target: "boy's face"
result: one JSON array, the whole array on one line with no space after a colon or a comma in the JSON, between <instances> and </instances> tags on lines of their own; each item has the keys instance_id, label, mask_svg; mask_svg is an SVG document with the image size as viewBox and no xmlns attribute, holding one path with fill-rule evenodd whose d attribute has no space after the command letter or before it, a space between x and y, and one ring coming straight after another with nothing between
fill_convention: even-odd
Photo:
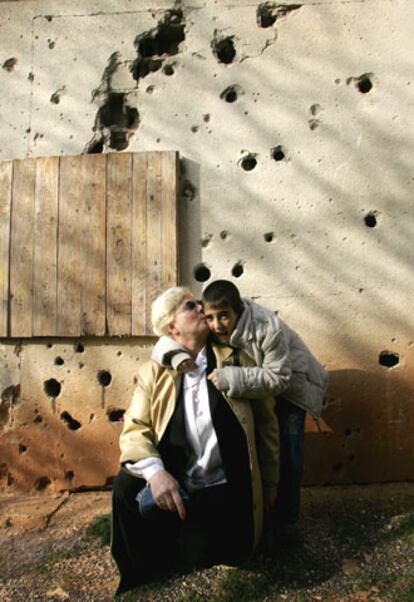
<instances>
[{"instance_id":1,"label":"boy's face","mask_svg":"<svg viewBox=\"0 0 414 602\"><path fill-rule=\"evenodd\" d=\"M209 328L215 335L220 342L224 343L228 343L237 322L239 315L232 307L228 306L215 307L205 302L204 307L204 315Z\"/></svg>"}]
</instances>

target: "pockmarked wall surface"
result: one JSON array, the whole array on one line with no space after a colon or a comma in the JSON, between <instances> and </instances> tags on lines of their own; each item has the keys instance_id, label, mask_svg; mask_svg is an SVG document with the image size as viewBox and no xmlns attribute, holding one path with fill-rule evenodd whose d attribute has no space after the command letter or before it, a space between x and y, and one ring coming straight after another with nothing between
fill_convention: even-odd
<instances>
[{"instance_id":1,"label":"pockmarked wall surface","mask_svg":"<svg viewBox=\"0 0 414 602\"><path fill-rule=\"evenodd\" d=\"M204 284L218 278L232 279L245 294L277 312L296 330L330 371L330 384L320 432L310 420L306 437L306 483L340 483L414 479L414 322L412 304L414 285L412 232L414 228L413 122L414 92L413 35L414 17L411 0L326 1L279 4L271 2L194 0L190 2L116 0L50 2L36 1L0 2L0 161L26 157L167 150L179 151L181 159L179 210L181 281L199 294ZM97 338L75 339L2 339L0 367L0 470L3 486L54 490L106 485L117 471L121 411L130 404L138 365L150 356L152 338Z\"/></svg>"}]
</instances>

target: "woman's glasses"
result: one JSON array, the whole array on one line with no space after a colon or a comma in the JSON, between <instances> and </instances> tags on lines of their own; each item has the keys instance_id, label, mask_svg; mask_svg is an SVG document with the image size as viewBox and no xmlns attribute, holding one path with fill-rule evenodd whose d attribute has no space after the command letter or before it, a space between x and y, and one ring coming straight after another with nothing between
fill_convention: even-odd
<instances>
[{"instance_id":1,"label":"woman's glasses","mask_svg":"<svg viewBox=\"0 0 414 602\"><path fill-rule=\"evenodd\" d=\"M183 306L179 311L180 312L188 311L192 311L196 309L198 305L202 305L202 302L198 300L187 300Z\"/></svg>"}]
</instances>

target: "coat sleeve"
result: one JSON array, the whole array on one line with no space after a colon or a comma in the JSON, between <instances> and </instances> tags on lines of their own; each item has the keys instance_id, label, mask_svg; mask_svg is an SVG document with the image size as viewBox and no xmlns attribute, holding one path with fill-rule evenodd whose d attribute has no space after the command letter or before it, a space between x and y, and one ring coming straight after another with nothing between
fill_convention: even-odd
<instances>
[{"instance_id":1,"label":"coat sleeve","mask_svg":"<svg viewBox=\"0 0 414 602\"><path fill-rule=\"evenodd\" d=\"M239 398L258 399L270 395L274 396L282 393L288 388L291 375L291 368L288 347L282 329L269 331L260 343L260 347L262 354L262 362L260 366L246 367L227 366L217 370L218 378L218 387L221 391L225 391L230 397Z\"/></svg>"},{"instance_id":2,"label":"coat sleeve","mask_svg":"<svg viewBox=\"0 0 414 602\"><path fill-rule=\"evenodd\" d=\"M190 354L173 339L168 336L161 336L155 345L152 352L152 360L165 367L177 370L179 365L186 360L191 359Z\"/></svg>"},{"instance_id":3,"label":"coat sleeve","mask_svg":"<svg viewBox=\"0 0 414 602\"><path fill-rule=\"evenodd\" d=\"M151 457L160 457L156 447L157 442L151 419L151 408L152 388L142 374L138 375L138 383L133 395L132 401L130 406L124 415L124 426L120 437L121 463L129 461L134 462Z\"/></svg>"}]
</instances>

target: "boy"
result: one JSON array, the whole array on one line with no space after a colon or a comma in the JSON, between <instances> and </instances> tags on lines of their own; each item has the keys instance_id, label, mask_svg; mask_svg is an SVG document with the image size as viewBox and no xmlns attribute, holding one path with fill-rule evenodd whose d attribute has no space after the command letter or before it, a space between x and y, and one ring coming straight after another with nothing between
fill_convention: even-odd
<instances>
[{"instance_id":1,"label":"boy","mask_svg":"<svg viewBox=\"0 0 414 602\"><path fill-rule=\"evenodd\" d=\"M298 542L298 524L300 503L300 488L303 471L303 448L305 415L308 410L316 421L319 417L327 384L327 372L311 353L299 336L271 311L246 298L242 298L236 286L231 281L217 280L209 285L203 293L204 316L214 337L222 343L241 349L255 361L256 367L227 366L214 370L208 377L219 390L234 398L258 399L270 394L276 396L280 433L280 478L275 514L276 537L282 545L290 545ZM152 358L156 361L180 371L193 370L191 358L168 337L161 337L154 349Z\"/></svg>"}]
</instances>

